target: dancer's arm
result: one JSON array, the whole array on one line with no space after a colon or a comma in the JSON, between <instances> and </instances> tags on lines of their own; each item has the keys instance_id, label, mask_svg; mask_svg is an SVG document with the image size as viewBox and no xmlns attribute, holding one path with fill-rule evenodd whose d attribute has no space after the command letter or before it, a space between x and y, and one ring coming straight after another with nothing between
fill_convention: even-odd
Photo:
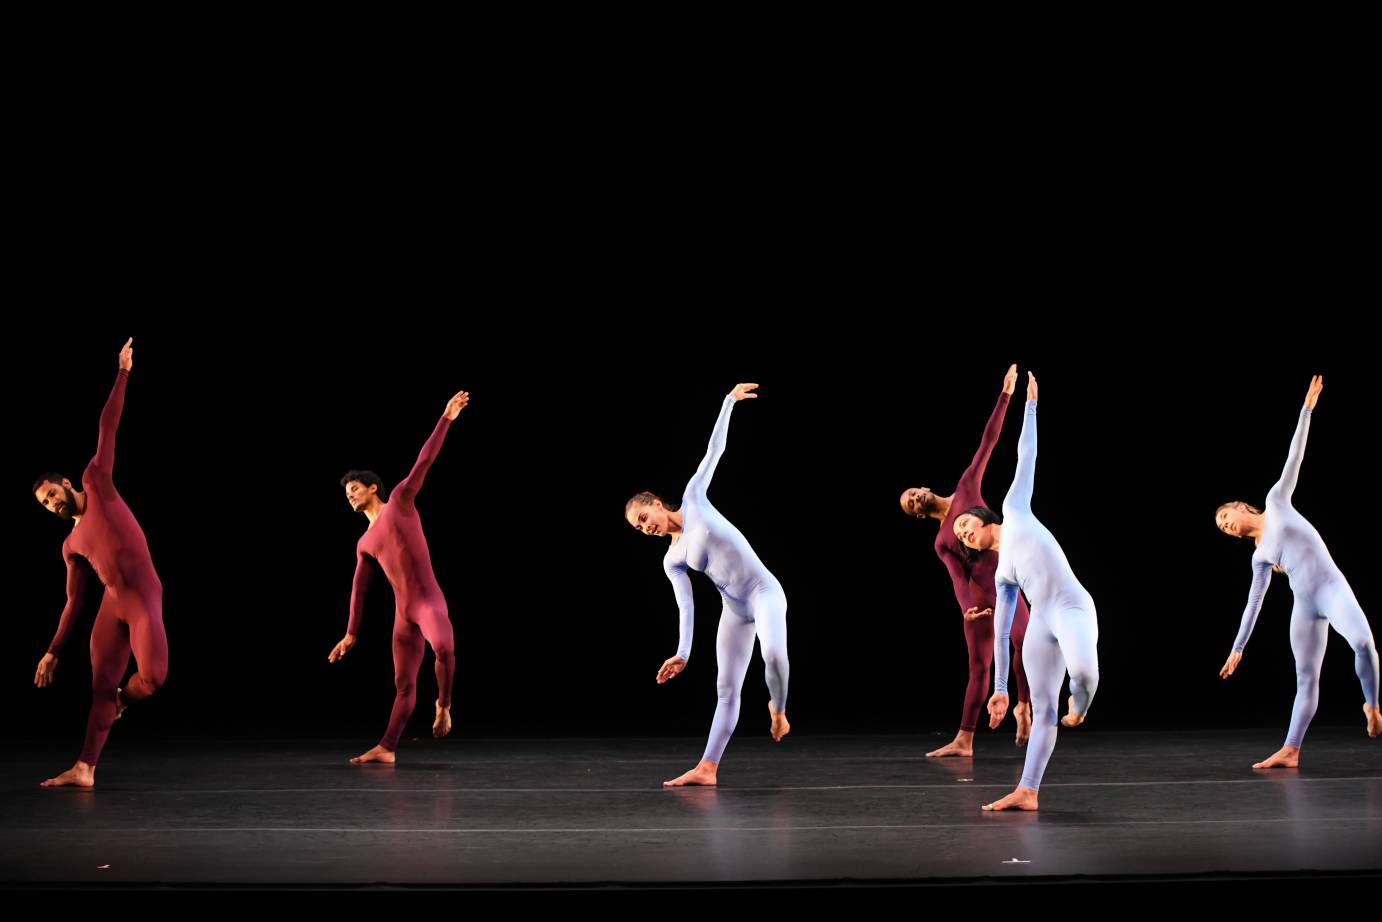
<instances>
[{"instance_id":1,"label":"dancer's arm","mask_svg":"<svg viewBox=\"0 0 1382 922\"><path fill-rule=\"evenodd\" d=\"M750 393L760 385L749 383L741 383L735 387L731 393L725 397L710 440L707 452L687 486L687 493L699 496L705 495L720 457L725 449L730 417L734 404L743 399L756 399L757 395Z\"/></svg>"},{"instance_id":2,"label":"dancer's arm","mask_svg":"<svg viewBox=\"0 0 1382 922\"><path fill-rule=\"evenodd\" d=\"M52 641L36 672L35 683L38 687L45 687L53 682L53 672L56 668L58 658L68 638L80 607L87 581L86 568L76 556L64 549L63 555L67 568L66 591L67 595L66 603L60 617L59 625Z\"/></svg>"},{"instance_id":3,"label":"dancer's arm","mask_svg":"<svg viewBox=\"0 0 1382 922\"><path fill-rule=\"evenodd\" d=\"M1015 615L1019 589L1018 584L996 580L996 601L994 613L994 687L996 692L1008 694L1008 677L1010 669L1010 652L1011 630Z\"/></svg>"},{"instance_id":4,"label":"dancer's arm","mask_svg":"<svg viewBox=\"0 0 1382 922\"><path fill-rule=\"evenodd\" d=\"M367 588L378 566L377 562L369 555L357 550L357 567L353 578L347 631L344 637L336 646L328 658L330 663L335 663L347 654L354 645L362 622Z\"/></svg>"},{"instance_id":5,"label":"dancer's arm","mask_svg":"<svg viewBox=\"0 0 1382 922\"><path fill-rule=\"evenodd\" d=\"M412 505L428 471L438 455L450 424L468 403L468 392L463 391L457 393L449 402L442 416L421 451L418 458L408 476L396 486L389 499L400 501L406 506Z\"/></svg>"},{"instance_id":6,"label":"dancer's arm","mask_svg":"<svg viewBox=\"0 0 1382 922\"><path fill-rule=\"evenodd\" d=\"M997 578L995 584L997 599L996 603L993 658L994 664L994 692L988 703L987 708L990 718L990 729L997 729L1006 715L1009 703L1007 682L1010 665L1010 654L1009 649L1012 623L1014 617L1019 589L1017 584Z\"/></svg>"},{"instance_id":7,"label":"dancer's arm","mask_svg":"<svg viewBox=\"0 0 1382 922\"><path fill-rule=\"evenodd\" d=\"M1231 653L1220 673L1222 678L1226 678L1234 672L1241 658L1262 606L1272 573L1272 563L1254 558L1253 565L1253 576L1248 601L1241 619L1240 628Z\"/></svg>"},{"instance_id":8,"label":"dancer's arm","mask_svg":"<svg viewBox=\"0 0 1382 922\"><path fill-rule=\"evenodd\" d=\"M984 430L980 444L971 462L962 475L956 490L956 494L973 492L977 493L981 492L982 479L992 452L1000 436L1010 396L1014 392L1017 375L1017 367L1014 363L1005 375L1001 392Z\"/></svg>"},{"instance_id":9,"label":"dancer's arm","mask_svg":"<svg viewBox=\"0 0 1382 922\"><path fill-rule=\"evenodd\" d=\"M110 474L113 469L115 442L116 433L122 413L126 386L129 372L132 368L132 336L120 351L117 378L100 418L97 451L90 464Z\"/></svg>"},{"instance_id":10,"label":"dancer's arm","mask_svg":"<svg viewBox=\"0 0 1382 922\"><path fill-rule=\"evenodd\" d=\"M1308 435L1310 419L1322 388L1322 376L1314 376L1298 418L1298 423L1291 442L1287 460L1280 479L1268 495L1284 501L1289 501L1296 487Z\"/></svg>"},{"instance_id":11,"label":"dancer's arm","mask_svg":"<svg viewBox=\"0 0 1382 922\"><path fill-rule=\"evenodd\" d=\"M693 592L687 566L683 563L665 563L664 570L673 587L679 613L679 641L676 655L664 662L658 673L657 682L661 684L682 671L689 659L693 639L694 619L694 609Z\"/></svg>"},{"instance_id":12,"label":"dancer's arm","mask_svg":"<svg viewBox=\"0 0 1382 922\"><path fill-rule=\"evenodd\" d=\"M1037 429L1036 424L1037 402L1037 381L1029 371L1028 394L1021 433L1019 440L1017 466L1012 484L1003 504L1005 513L1009 507L1019 511L1029 511L1034 489L1034 481L1037 452Z\"/></svg>"}]
</instances>

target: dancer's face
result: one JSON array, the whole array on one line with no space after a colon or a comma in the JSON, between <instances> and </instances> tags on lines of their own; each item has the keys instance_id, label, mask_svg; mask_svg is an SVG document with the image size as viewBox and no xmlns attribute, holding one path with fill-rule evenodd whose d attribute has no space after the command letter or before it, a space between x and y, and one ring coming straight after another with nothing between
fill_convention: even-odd
<instances>
[{"instance_id":1,"label":"dancer's face","mask_svg":"<svg viewBox=\"0 0 1382 922\"><path fill-rule=\"evenodd\" d=\"M76 513L77 507L70 482L65 478L59 485L45 480L35 492L35 497L44 508L56 514L63 520L71 520Z\"/></svg>"},{"instance_id":2,"label":"dancer's face","mask_svg":"<svg viewBox=\"0 0 1382 922\"><path fill-rule=\"evenodd\" d=\"M934 505L935 497L932 491L924 486L919 488L910 488L902 493L900 500L901 507L906 514L920 518L926 517L926 511Z\"/></svg>"},{"instance_id":3,"label":"dancer's face","mask_svg":"<svg viewBox=\"0 0 1382 922\"><path fill-rule=\"evenodd\" d=\"M367 487L357 481L352 480L346 484L345 491L346 497L353 511L359 511L369 503L372 497L377 496L378 485L374 484Z\"/></svg>"},{"instance_id":4,"label":"dancer's face","mask_svg":"<svg viewBox=\"0 0 1382 922\"><path fill-rule=\"evenodd\" d=\"M670 515L659 499L648 505L635 504L629 508L626 519L632 527L645 534L653 536L663 536L668 535Z\"/></svg>"},{"instance_id":5,"label":"dancer's face","mask_svg":"<svg viewBox=\"0 0 1382 922\"><path fill-rule=\"evenodd\" d=\"M956 537L964 546L974 550L988 550L994 543L993 525L984 523L976 516L968 514L963 514L954 521L953 529Z\"/></svg>"},{"instance_id":6,"label":"dancer's face","mask_svg":"<svg viewBox=\"0 0 1382 922\"><path fill-rule=\"evenodd\" d=\"M1242 537L1246 535L1252 524L1253 513L1246 509L1236 506L1227 506L1216 513L1216 525L1224 533L1234 537Z\"/></svg>"}]
</instances>

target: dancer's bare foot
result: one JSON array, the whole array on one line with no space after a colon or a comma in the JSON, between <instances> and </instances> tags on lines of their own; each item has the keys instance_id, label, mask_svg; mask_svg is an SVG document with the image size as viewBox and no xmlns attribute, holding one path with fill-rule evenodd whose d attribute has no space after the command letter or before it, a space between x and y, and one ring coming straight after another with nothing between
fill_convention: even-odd
<instances>
[{"instance_id":1,"label":"dancer's bare foot","mask_svg":"<svg viewBox=\"0 0 1382 922\"><path fill-rule=\"evenodd\" d=\"M41 782L42 787L55 787L72 786L86 788L94 788L94 766L79 760L72 768L54 777Z\"/></svg>"},{"instance_id":2,"label":"dancer's bare foot","mask_svg":"<svg viewBox=\"0 0 1382 922\"><path fill-rule=\"evenodd\" d=\"M1025 746L1029 739L1032 726L1031 707L1030 702L1020 701L1013 711L1017 726L1015 742L1018 747Z\"/></svg>"},{"instance_id":3,"label":"dancer's bare foot","mask_svg":"<svg viewBox=\"0 0 1382 922\"><path fill-rule=\"evenodd\" d=\"M1254 764L1253 769L1262 769L1278 767L1297 768L1299 760L1299 747L1284 746L1266 760Z\"/></svg>"},{"instance_id":4,"label":"dancer's bare foot","mask_svg":"<svg viewBox=\"0 0 1382 922\"><path fill-rule=\"evenodd\" d=\"M1378 738L1382 733L1382 707L1370 707L1364 704L1363 708L1367 718L1367 732L1370 738Z\"/></svg>"},{"instance_id":5,"label":"dancer's bare foot","mask_svg":"<svg viewBox=\"0 0 1382 922\"><path fill-rule=\"evenodd\" d=\"M117 721L121 717L128 706L127 702L123 699L122 689L117 688L116 699L116 706L117 708L115 718Z\"/></svg>"},{"instance_id":6,"label":"dancer's bare foot","mask_svg":"<svg viewBox=\"0 0 1382 922\"><path fill-rule=\"evenodd\" d=\"M442 708L439 699L436 703L436 714L432 730L434 738L442 738L448 735L452 727L452 723L450 713L450 708Z\"/></svg>"},{"instance_id":7,"label":"dancer's bare foot","mask_svg":"<svg viewBox=\"0 0 1382 922\"><path fill-rule=\"evenodd\" d=\"M945 746L926 753L927 758L962 757L973 757L973 741L974 735L973 731L958 730L954 740Z\"/></svg>"},{"instance_id":8,"label":"dancer's bare foot","mask_svg":"<svg viewBox=\"0 0 1382 922\"><path fill-rule=\"evenodd\" d=\"M982 811L994 811L1011 810L1034 811L1038 810L1038 792L1029 788L1018 786L1013 792L997 801L982 806Z\"/></svg>"},{"instance_id":9,"label":"dancer's bare foot","mask_svg":"<svg viewBox=\"0 0 1382 922\"><path fill-rule=\"evenodd\" d=\"M1075 710L1075 700L1072 694L1068 700L1068 710L1066 715L1060 719L1061 726L1070 728L1078 726L1085 721L1085 715L1077 714Z\"/></svg>"},{"instance_id":10,"label":"dancer's bare foot","mask_svg":"<svg viewBox=\"0 0 1382 922\"><path fill-rule=\"evenodd\" d=\"M695 768L674 779L662 782L664 787L673 787L693 785L715 786L717 782L717 763L702 759Z\"/></svg>"},{"instance_id":11,"label":"dancer's bare foot","mask_svg":"<svg viewBox=\"0 0 1382 922\"><path fill-rule=\"evenodd\" d=\"M384 764L394 764L396 760L396 753L379 746L375 746L364 754L350 759L351 764L379 763Z\"/></svg>"},{"instance_id":12,"label":"dancer's bare foot","mask_svg":"<svg viewBox=\"0 0 1382 922\"><path fill-rule=\"evenodd\" d=\"M779 742L790 732L791 728L786 716L785 711L780 713L775 710L772 701L769 701L769 707L771 718L770 734L775 742Z\"/></svg>"}]
</instances>

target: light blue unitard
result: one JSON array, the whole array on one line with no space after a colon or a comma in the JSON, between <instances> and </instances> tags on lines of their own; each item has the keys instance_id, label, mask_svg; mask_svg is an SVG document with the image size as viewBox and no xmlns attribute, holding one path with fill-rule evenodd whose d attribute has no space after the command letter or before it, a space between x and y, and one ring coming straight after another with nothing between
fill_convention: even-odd
<instances>
[{"instance_id":1,"label":"light blue unitard","mask_svg":"<svg viewBox=\"0 0 1382 922\"><path fill-rule=\"evenodd\" d=\"M1253 577L1250 593L1233 650L1243 652L1262 605L1274 566L1286 572L1295 598L1290 625L1290 638L1296 666L1297 691L1285 746L1299 748L1318 705L1319 681L1330 625L1343 636L1355 653L1355 668L1368 706L1378 705L1379 661L1375 643L1366 618L1349 585L1331 557L1319 533L1291 504L1307 440L1311 410L1303 406L1282 476L1267 495L1263 533L1252 559Z\"/></svg>"},{"instance_id":2,"label":"light blue unitard","mask_svg":"<svg viewBox=\"0 0 1382 922\"><path fill-rule=\"evenodd\" d=\"M719 763L737 722L740 708L740 693L757 636L765 663L766 679L774 709L785 713L789 680L785 592L776 578L761 562L743 535L711 505L706 492L718 461L725 447L728 426L735 400L731 394L725 398L704 459L686 487L682 499L682 532L664 556L664 569L673 586L680 614L680 637L677 656L689 660L694 625L693 596L688 569L704 573L719 588L723 601L717 640L717 706L703 759Z\"/></svg>"},{"instance_id":3,"label":"light blue unitard","mask_svg":"<svg viewBox=\"0 0 1382 922\"><path fill-rule=\"evenodd\" d=\"M1064 554L1054 537L1031 511L1037 450L1036 401L1026 402L1014 481L1002 505L1003 516L998 565L995 577L997 604L995 611L995 693L1006 693L1009 668L1009 640L1019 587L1029 600L1031 615L1023 650L1023 661L1031 694L1033 725L1020 786L1037 790L1056 742L1060 689L1068 668L1076 714L1086 715L1099 681L1097 653L1098 625L1093 599L1076 578Z\"/></svg>"}]
</instances>

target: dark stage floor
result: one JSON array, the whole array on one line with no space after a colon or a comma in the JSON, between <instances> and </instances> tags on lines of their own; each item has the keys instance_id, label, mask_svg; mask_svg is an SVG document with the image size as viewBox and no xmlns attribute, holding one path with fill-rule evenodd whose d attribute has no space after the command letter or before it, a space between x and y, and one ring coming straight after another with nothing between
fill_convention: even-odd
<instances>
[{"instance_id":1,"label":"dark stage floor","mask_svg":"<svg viewBox=\"0 0 1382 922\"><path fill-rule=\"evenodd\" d=\"M36 783L69 765L78 743L14 745L0 769L1 883L352 885L953 880L957 879L1330 872L1382 869L1382 740L1369 740L1360 729L1315 728L1310 732L1301 769L1254 772L1249 765L1278 748L1277 731L1146 733L1062 731L1036 814L981 814L979 805L1009 791L1020 775L1021 755L1006 735L982 736L975 759L927 761L922 753L948 740L939 735L872 737L790 737L781 746L744 732L730 744L718 789L663 790L659 784L696 763L702 740L405 740L397 767L352 767L345 762L371 741L150 742L112 737L93 791L41 790Z\"/></svg>"}]
</instances>

